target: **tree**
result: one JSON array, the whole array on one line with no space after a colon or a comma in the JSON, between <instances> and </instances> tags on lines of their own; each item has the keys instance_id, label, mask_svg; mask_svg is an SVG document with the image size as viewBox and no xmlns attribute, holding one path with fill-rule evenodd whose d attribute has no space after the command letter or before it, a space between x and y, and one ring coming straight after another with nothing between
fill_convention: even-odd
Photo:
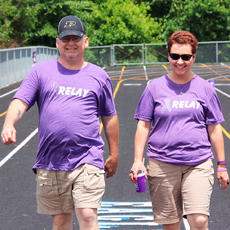
<instances>
[{"instance_id":1,"label":"tree","mask_svg":"<svg viewBox=\"0 0 230 230\"><path fill-rule=\"evenodd\" d=\"M148 43L160 41L156 38L160 30L160 25L152 18L147 13L148 8L143 2L139 5L135 4L133 0L111 0L109 1L104 1L100 4L94 5L93 10L88 22L89 32L88 36L90 37L90 44L95 46L97 45L124 44L143 43L148 42Z\"/></svg>"},{"instance_id":2,"label":"tree","mask_svg":"<svg viewBox=\"0 0 230 230\"><path fill-rule=\"evenodd\" d=\"M160 30L159 24L152 19L147 13L148 7L143 3L139 5L134 4L133 0L113 0L73 1L59 1L57 4L57 0L39 0L38 21L34 35L30 40L30 44L34 45L45 44L49 46L55 46L55 39L57 36L57 24L62 17L71 14L80 17L84 22L86 26L86 32L90 39L90 45L92 46L113 44L118 43L133 43L154 42L159 41L155 38Z\"/></svg>"},{"instance_id":3,"label":"tree","mask_svg":"<svg viewBox=\"0 0 230 230\"><path fill-rule=\"evenodd\" d=\"M28 43L31 45L44 45L52 47L56 47L55 39L58 35L57 31L58 23L62 18L68 15L73 15L77 16L83 20L83 21L87 20L88 16L92 11L91 8L94 3L91 1L59 0L60 1L54 0L39 0L38 15L37 14L38 21L36 25L36 29L33 32L33 36Z\"/></svg>"},{"instance_id":4,"label":"tree","mask_svg":"<svg viewBox=\"0 0 230 230\"><path fill-rule=\"evenodd\" d=\"M167 42L168 37L174 32L180 30L187 30L193 33L197 37L198 41L221 41L230 39L230 18L229 13L230 1L228 0L168 0L155 0L150 4L152 11L152 16L159 16L158 20L163 21L162 34L159 34L159 38ZM166 9L169 9L168 13L164 12L161 19L157 9L157 7L163 6L166 2Z\"/></svg>"},{"instance_id":5,"label":"tree","mask_svg":"<svg viewBox=\"0 0 230 230\"><path fill-rule=\"evenodd\" d=\"M31 35L30 31L35 28L37 11L37 6L33 0L0 0L0 42L2 47L18 46L25 43L29 39Z\"/></svg>"},{"instance_id":6,"label":"tree","mask_svg":"<svg viewBox=\"0 0 230 230\"><path fill-rule=\"evenodd\" d=\"M230 17L229 12L230 4L230 0L147 0L145 1L137 0L40 0L0 0L0 48L14 47L17 46L42 45L55 47L55 39L57 36L57 25L61 18L71 14L79 17L84 21L90 41L90 46L117 44L130 44L153 43L162 41L166 42L169 36L174 32L180 30L187 30L192 32L198 39L198 41L212 41L217 40L221 41L230 39Z\"/></svg>"},{"instance_id":7,"label":"tree","mask_svg":"<svg viewBox=\"0 0 230 230\"><path fill-rule=\"evenodd\" d=\"M148 1L139 0L135 0L136 5L137 4L141 4L143 2L148 6L150 7L148 11L148 13L150 13L152 18L158 19L162 19L164 16L168 15L169 12L171 7L172 0L152 0Z\"/></svg>"}]
</instances>

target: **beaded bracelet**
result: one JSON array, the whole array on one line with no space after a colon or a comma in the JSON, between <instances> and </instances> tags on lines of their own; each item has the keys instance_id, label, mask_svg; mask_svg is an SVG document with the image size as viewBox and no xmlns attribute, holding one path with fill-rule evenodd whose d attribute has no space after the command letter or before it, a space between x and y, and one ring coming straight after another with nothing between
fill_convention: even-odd
<instances>
[{"instance_id":1,"label":"beaded bracelet","mask_svg":"<svg viewBox=\"0 0 230 230\"><path fill-rule=\"evenodd\" d=\"M227 168L219 168L221 169L217 169L217 172L227 171Z\"/></svg>"}]
</instances>

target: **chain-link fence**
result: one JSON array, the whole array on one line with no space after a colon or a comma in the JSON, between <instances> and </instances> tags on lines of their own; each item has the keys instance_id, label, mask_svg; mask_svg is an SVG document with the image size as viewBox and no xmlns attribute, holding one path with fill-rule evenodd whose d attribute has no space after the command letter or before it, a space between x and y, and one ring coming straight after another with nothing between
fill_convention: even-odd
<instances>
[{"instance_id":1,"label":"chain-link fence","mask_svg":"<svg viewBox=\"0 0 230 230\"><path fill-rule=\"evenodd\" d=\"M107 46L88 47L85 52L85 60L100 66L103 67L125 65L140 65L163 64L168 63L168 58L167 43L155 43L153 44L118 44ZM0 50L0 87L24 78L27 74L33 65L44 60L50 59L58 57L58 50L55 48L43 47L37 46L39 47L30 47ZM222 41L220 42L199 42L197 54L196 63L225 63L230 62L230 41Z\"/></svg>"}]
</instances>

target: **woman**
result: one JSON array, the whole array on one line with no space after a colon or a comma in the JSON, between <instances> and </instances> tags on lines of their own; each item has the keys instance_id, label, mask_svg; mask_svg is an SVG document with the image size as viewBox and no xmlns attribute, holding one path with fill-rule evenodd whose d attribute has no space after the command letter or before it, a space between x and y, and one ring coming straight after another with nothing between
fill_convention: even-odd
<instances>
[{"instance_id":1,"label":"woman","mask_svg":"<svg viewBox=\"0 0 230 230\"><path fill-rule=\"evenodd\" d=\"M147 155L149 160L148 165L144 170L148 177L149 189L153 207L154 221L163 225L163 230L179 230L181 225L182 217L186 217L192 230L199 229L208 230L208 223L210 199L213 186L213 175L214 171L212 162L213 156L211 144L215 152L218 162L217 176L220 187L224 183L222 189L225 189L229 183L229 178L226 167L224 148L224 143L220 123L224 121L219 100L213 86L209 83L192 72L191 68L196 58L196 53L198 46L197 39L190 33L186 31L180 31L171 35L168 41L168 58L172 72L153 81L147 86L140 100L135 114L135 118L138 122L135 138L135 153L134 162L129 175L132 182L136 181L138 171L143 169L143 154L146 142L148 141Z\"/></svg>"}]
</instances>

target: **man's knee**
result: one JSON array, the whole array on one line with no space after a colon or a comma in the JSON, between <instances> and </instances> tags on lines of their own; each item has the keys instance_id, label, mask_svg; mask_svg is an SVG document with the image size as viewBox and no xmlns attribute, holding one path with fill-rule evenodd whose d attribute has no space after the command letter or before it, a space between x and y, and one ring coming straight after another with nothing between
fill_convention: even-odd
<instances>
[{"instance_id":1,"label":"man's knee","mask_svg":"<svg viewBox=\"0 0 230 230\"><path fill-rule=\"evenodd\" d=\"M191 214L193 215L188 215L187 217L189 224L191 228L191 229L204 230L208 230L208 217L207 215L199 214Z\"/></svg>"},{"instance_id":2,"label":"man's knee","mask_svg":"<svg viewBox=\"0 0 230 230\"><path fill-rule=\"evenodd\" d=\"M76 211L76 215L79 223L80 229L81 230L99 230L99 228L97 216L97 209L95 208L77 208Z\"/></svg>"},{"instance_id":3,"label":"man's knee","mask_svg":"<svg viewBox=\"0 0 230 230\"><path fill-rule=\"evenodd\" d=\"M173 224L163 224L163 230L180 230L181 220L180 222Z\"/></svg>"},{"instance_id":4,"label":"man's knee","mask_svg":"<svg viewBox=\"0 0 230 230\"><path fill-rule=\"evenodd\" d=\"M78 219L83 221L88 222L97 221L97 209L87 208L78 208L80 209L76 209L76 214Z\"/></svg>"},{"instance_id":5,"label":"man's knee","mask_svg":"<svg viewBox=\"0 0 230 230\"><path fill-rule=\"evenodd\" d=\"M73 224L72 223L72 214L59 214L61 215L56 215L52 216L53 224L55 226L59 227L63 227L69 225Z\"/></svg>"}]
</instances>

